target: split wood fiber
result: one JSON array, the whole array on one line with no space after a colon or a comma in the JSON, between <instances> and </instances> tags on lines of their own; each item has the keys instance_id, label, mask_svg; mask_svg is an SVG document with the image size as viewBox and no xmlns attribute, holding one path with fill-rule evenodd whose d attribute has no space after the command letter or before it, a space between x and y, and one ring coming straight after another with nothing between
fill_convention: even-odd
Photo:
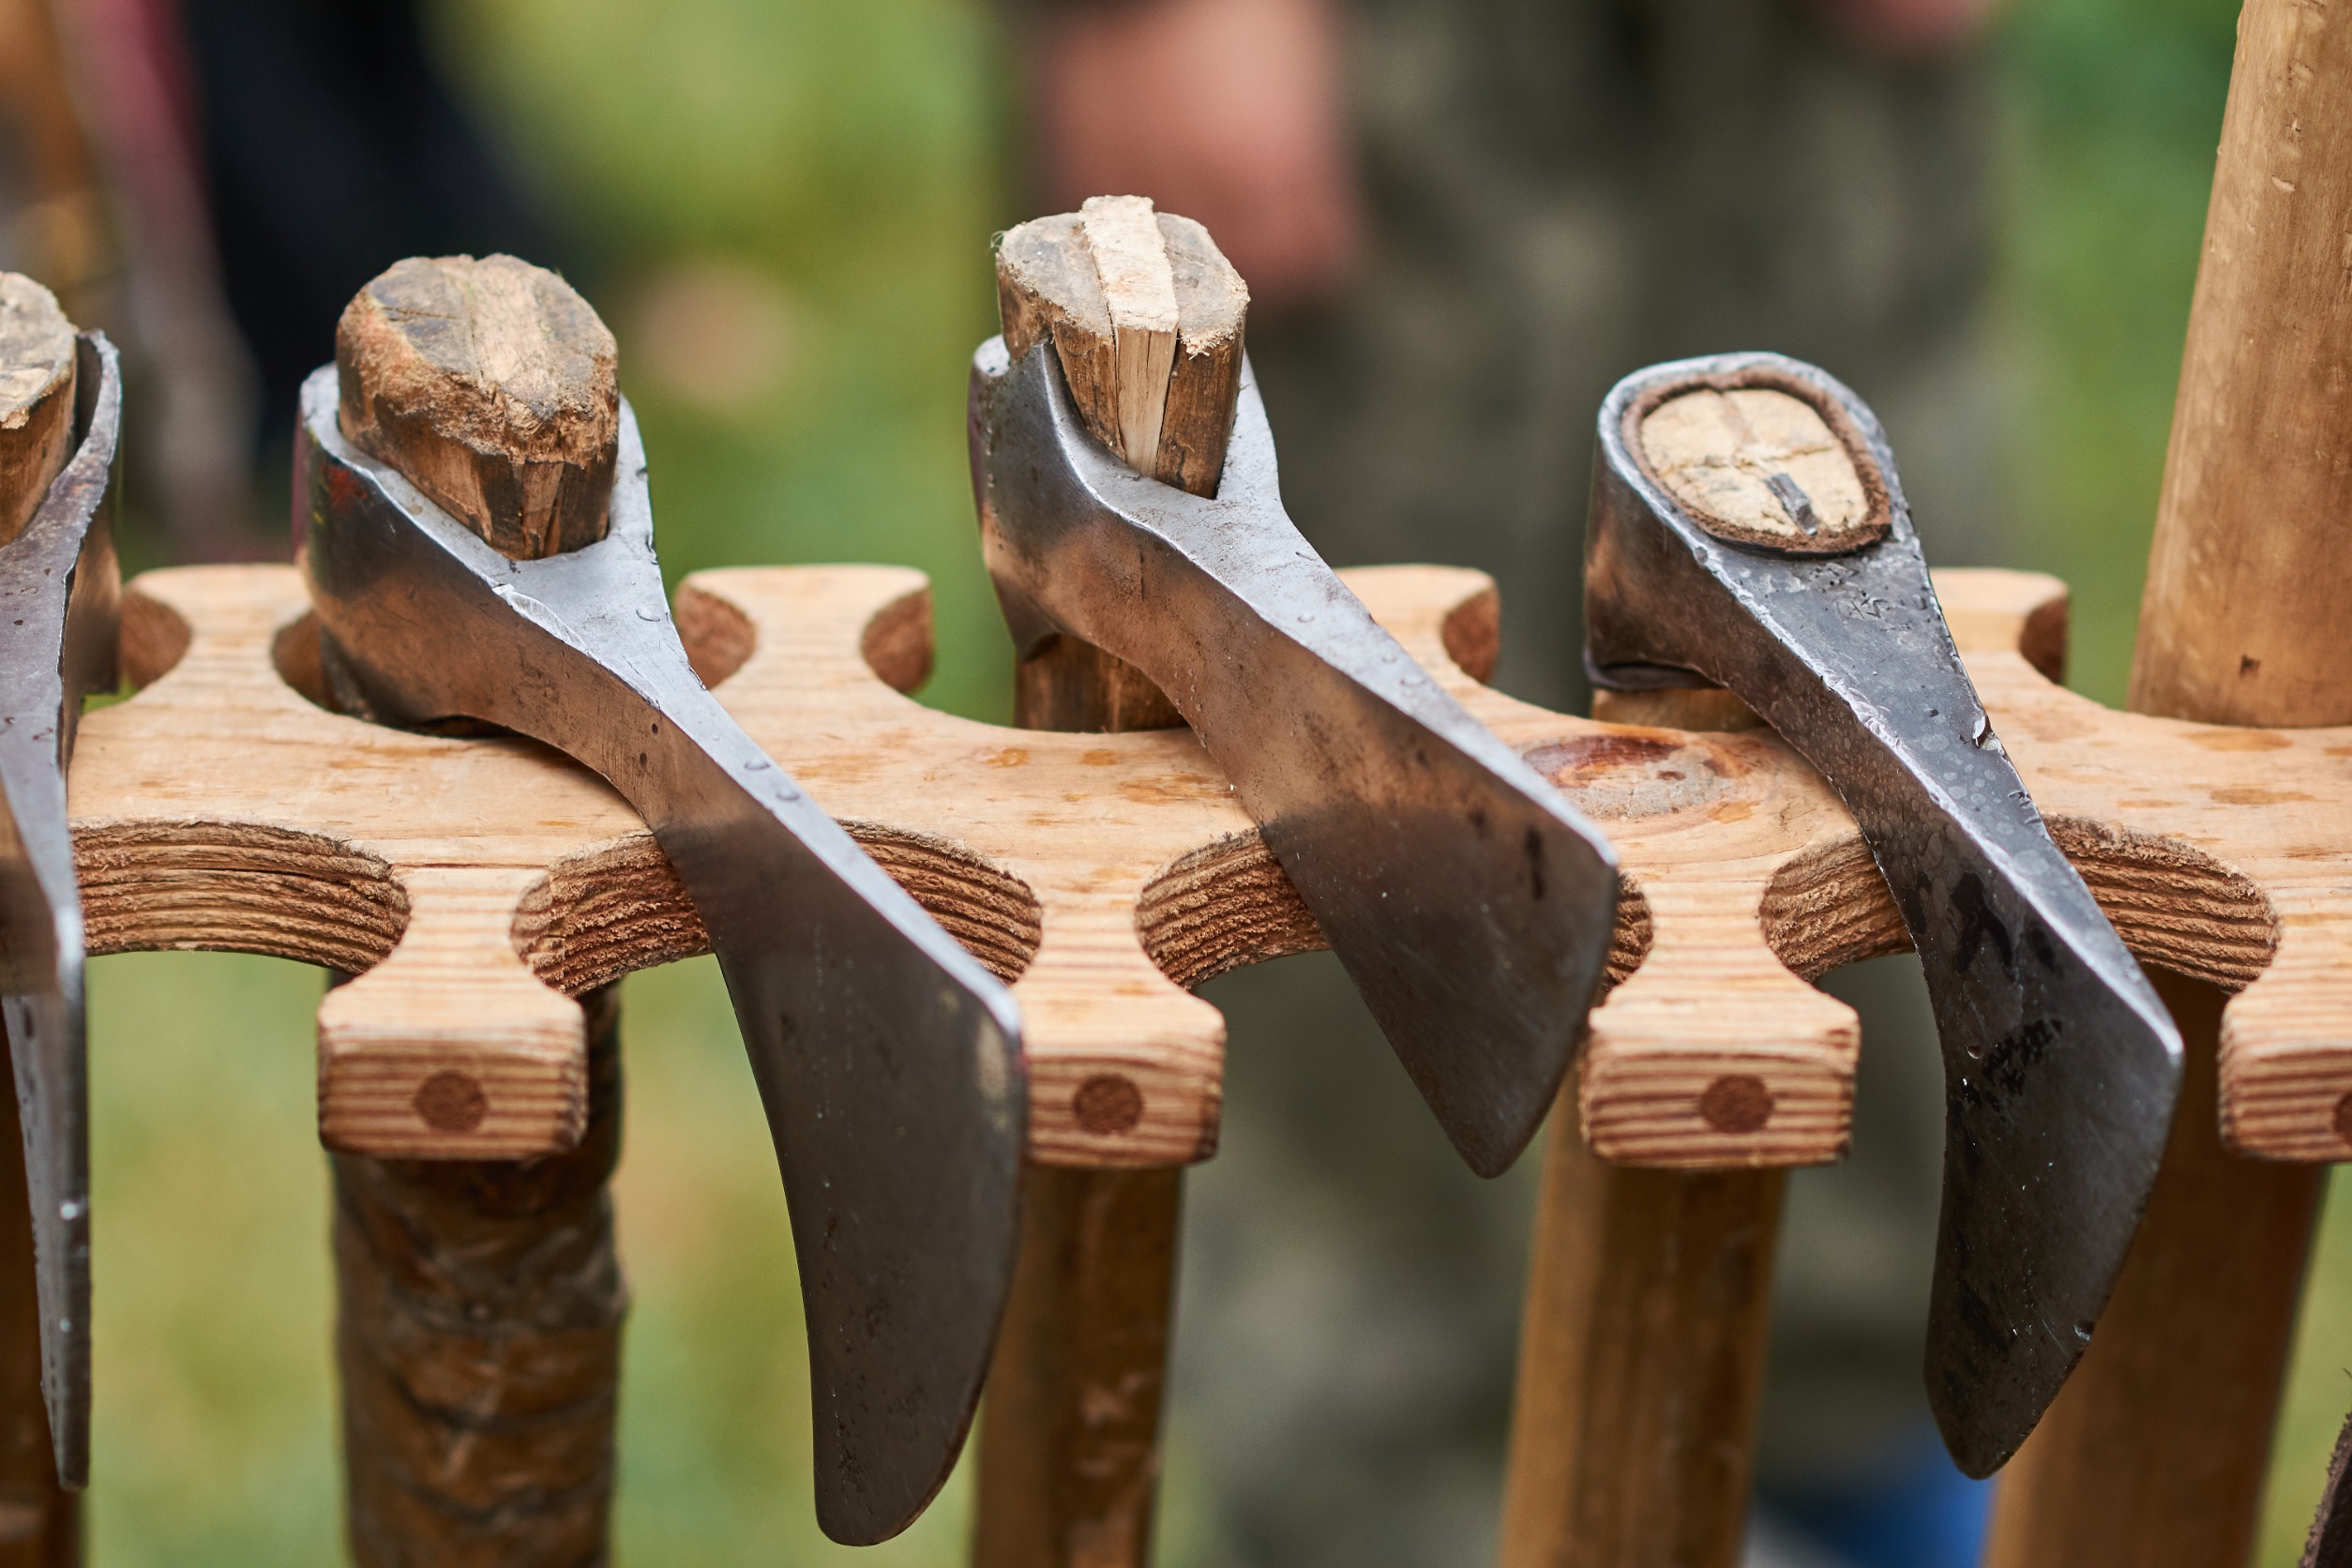
<instances>
[{"instance_id":1,"label":"split wood fiber","mask_svg":"<svg viewBox=\"0 0 2352 1568\"><path fill-rule=\"evenodd\" d=\"M2342 460L2352 399L2341 368L2352 352L2352 296L2344 292L2344 213L2352 202L2352 33L2328 9L2284 0L2249 0L2242 11L2139 626L2129 703L2135 711L2206 723L2269 727L2339 725L2352 719L2352 467ZM2222 1568L2248 1560L2323 1170L2251 1165L2214 1145L2202 1120L2176 1130L2157 1195L2086 1358L2003 1482L1987 1561L1994 1568L2043 1568L2103 1559L2147 1568ZM2250 995L2217 1019L2208 999L2171 987L2199 1093L2209 1053L2219 1051L2225 1123L2233 1121L2228 1080L2254 1042ZM2352 1055L2352 1014L2339 994L2269 1032L2274 1081ZM2308 808L2282 791L2269 809L2293 818ZM2352 1095L2332 1114L2352 1134Z\"/></svg>"},{"instance_id":2,"label":"split wood fiber","mask_svg":"<svg viewBox=\"0 0 2352 1568\"><path fill-rule=\"evenodd\" d=\"M1603 1162L1586 1142L1574 1074L1552 1112L1530 1257L1504 1498L1501 1568L1733 1568L1743 1538L1767 1345L1772 1264L1786 1176L1778 1169L1699 1171L1626 1168ZM1753 726L1755 716L1720 690L1643 693L1642 722L1700 730ZM1701 1093L1722 1121L1762 1120L1772 1115L1771 1093L1760 1078L1720 1076ZM1597 713L1612 717L1606 692Z\"/></svg>"},{"instance_id":3,"label":"split wood fiber","mask_svg":"<svg viewBox=\"0 0 2352 1568\"><path fill-rule=\"evenodd\" d=\"M1180 1231L1181 1168L1107 1171L1032 1167L1025 1201L1020 1259L986 1391L973 1557L977 1568L1141 1568L1150 1561L1159 1466L1159 1438ZM998 252L999 300L1008 350L1018 355L1050 337L1088 430L1133 468L1199 495L1215 492L1238 399L1246 291L1200 225L1154 211L1142 197L1097 197L1078 215L1038 219L1004 234ZM1142 672L1075 639L1058 638L1023 662L1016 685L1016 721L1022 729L1093 732L1172 727L1182 720ZM1136 1092L1121 1078L1098 1077L1078 1087L1072 1110L1078 1121L1108 1116Z\"/></svg>"},{"instance_id":4,"label":"split wood fiber","mask_svg":"<svg viewBox=\"0 0 2352 1568\"><path fill-rule=\"evenodd\" d=\"M77 358L75 329L47 288L22 274L0 272L0 546L16 538L38 509L74 449Z\"/></svg>"},{"instance_id":5,"label":"split wood fiber","mask_svg":"<svg viewBox=\"0 0 2352 1568\"><path fill-rule=\"evenodd\" d=\"M616 996L609 988L584 999L585 1023L561 997L520 986L493 992L510 1006L486 1014L463 988L434 983L485 958L513 960L511 939L455 953L415 939L403 942L407 972L389 964L344 988L354 1006L322 1005L322 1061L338 1045L400 1063L389 1116L463 1134L488 1121L492 1102L479 1046L548 1035L560 1052L576 1026L586 1033L585 1123L577 1145L542 1159L513 1163L414 1163L338 1153L336 1243L350 1541L360 1568L435 1564L563 1568L606 1560L621 1321L626 1304L606 1184L617 1156L621 1113ZM348 309L337 332L341 423L349 437L407 477L509 558L546 555L592 542L605 532L618 434L613 341L594 311L555 275L506 257L402 261L366 287ZM458 1000L462 1015L428 1020L431 1008L386 1006L383 994ZM438 888L444 898L511 899L513 890L495 875L485 889Z\"/></svg>"},{"instance_id":6,"label":"split wood fiber","mask_svg":"<svg viewBox=\"0 0 2352 1568\"><path fill-rule=\"evenodd\" d=\"M1073 402L1091 433L1138 471L1197 495L1214 495L1229 439L1243 363L1247 289L1201 224L1154 210L1143 197L1095 197L1078 212L1033 219L1003 234L996 252L1000 315L1007 351L1017 359L1043 340L1052 343ZM1037 714L1060 716L1043 728L1106 731L1176 727L1183 720L1142 672L1074 639L1057 636L1025 654L1017 674L1021 700Z\"/></svg>"},{"instance_id":7,"label":"split wood fiber","mask_svg":"<svg viewBox=\"0 0 2352 1568\"><path fill-rule=\"evenodd\" d=\"M334 1155L336 1261L339 1292L337 1346L342 1385L348 1542L358 1568L572 1568L604 1561L613 1473L613 1418L626 1289L614 1244L608 1180L617 1159L621 1131L617 989L589 995L589 1126L572 1151L528 1162L392 1161Z\"/></svg>"},{"instance_id":8,"label":"split wood fiber","mask_svg":"<svg viewBox=\"0 0 2352 1568\"><path fill-rule=\"evenodd\" d=\"M587 303L556 274L506 256L404 259L366 285L346 309L336 333L342 433L362 449L399 469L419 490L509 559L536 559L591 544L606 534L617 444L618 404L615 340Z\"/></svg>"}]
</instances>

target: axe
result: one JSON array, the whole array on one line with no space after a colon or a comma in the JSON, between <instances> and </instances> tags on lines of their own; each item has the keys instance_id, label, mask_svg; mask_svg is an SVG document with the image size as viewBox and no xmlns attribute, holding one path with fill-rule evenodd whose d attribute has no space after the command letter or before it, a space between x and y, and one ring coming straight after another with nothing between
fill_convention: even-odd
<instances>
[{"instance_id":1,"label":"axe","mask_svg":"<svg viewBox=\"0 0 2352 1568\"><path fill-rule=\"evenodd\" d=\"M1944 1050L1947 1088L1945 1172L1927 1349L1928 1400L1956 1461L1970 1475L1988 1475L2014 1453L2088 1346L2151 1192L2181 1086L2182 1046L2166 1009L2049 835L1983 710L1941 617L1885 436L1862 401L1819 369L1772 354L1737 354L1658 366L1622 380L1602 405L1587 555L1588 664L1602 687L1726 686L1818 769L1852 811L1922 958Z\"/></svg>"},{"instance_id":2,"label":"axe","mask_svg":"<svg viewBox=\"0 0 2352 1568\"><path fill-rule=\"evenodd\" d=\"M119 581L107 507L119 434L121 390L115 352L100 334L75 332L46 288L16 274L0 274L0 1006L12 1060L30 1212L42 1392L58 1483L77 1490L87 1482L90 1390L89 1167L84 1007L84 939L64 776L84 697L114 686Z\"/></svg>"},{"instance_id":3,"label":"axe","mask_svg":"<svg viewBox=\"0 0 2352 1568\"><path fill-rule=\"evenodd\" d=\"M336 360L305 384L297 435L298 553L343 706L398 724L483 721L543 741L602 775L642 815L691 896L724 972L777 1149L807 1309L819 1523L837 1541L871 1544L903 1530L944 1484L971 1419L1014 1264L1027 1106L1018 1012L1010 995L728 717L690 668L669 611L654 548L645 460L631 414L615 390L613 339L562 279L505 256L400 262L363 289L339 325Z\"/></svg>"},{"instance_id":4,"label":"axe","mask_svg":"<svg viewBox=\"0 0 2352 1568\"><path fill-rule=\"evenodd\" d=\"M1031 728L1104 731L1193 725L1340 956L1458 1150L1485 1175L1505 1168L1539 1123L1569 1062L1606 958L1615 914L1616 866L1604 841L1536 775L1444 695L1334 577L1282 514L1270 434L1242 353L1246 290L1203 228L1135 198L1094 198L1081 211L1025 223L1001 237L997 261L1003 335L976 354L971 404L973 478L987 558L1019 654L1017 714ZM975 1560L983 1565L1145 1562L1179 1193L1176 1170L1042 1170L981 1444Z\"/></svg>"}]
</instances>

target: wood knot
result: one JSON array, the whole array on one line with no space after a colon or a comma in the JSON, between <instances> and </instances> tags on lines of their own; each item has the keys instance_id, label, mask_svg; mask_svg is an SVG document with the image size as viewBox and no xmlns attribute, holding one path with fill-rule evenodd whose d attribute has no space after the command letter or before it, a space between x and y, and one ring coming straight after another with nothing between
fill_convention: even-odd
<instances>
[{"instance_id":1,"label":"wood knot","mask_svg":"<svg viewBox=\"0 0 2352 1568\"><path fill-rule=\"evenodd\" d=\"M1731 788L1725 762L1711 746L1638 735L1607 732L1541 745L1523 752L1525 761L1564 792L1589 817L1605 820L1639 819L1711 806Z\"/></svg>"},{"instance_id":2,"label":"wood knot","mask_svg":"<svg viewBox=\"0 0 2352 1568\"><path fill-rule=\"evenodd\" d=\"M1129 1078L1113 1074L1099 1074L1087 1078L1074 1093L1071 1104L1076 1120L1085 1132L1098 1136L1114 1136L1128 1133L1140 1122L1144 1108L1144 1095Z\"/></svg>"},{"instance_id":3,"label":"wood knot","mask_svg":"<svg viewBox=\"0 0 2352 1568\"><path fill-rule=\"evenodd\" d=\"M1758 1131L1769 1122L1776 1103L1762 1078L1746 1073L1719 1077L1706 1089L1699 1101L1700 1117L1712 1131L1741 1136Z\"/></svg>"},{"instance_id":4,"label":"wood knot","mask_svg":"<svg viewBox=\"0 0 2352 1568\"><path fill-rule=\"evenodd\" d=\"M443 1070L429 1077L415 1093L412 1104L419 1118L435 1132L457 1134L471 1133L480 1125L488 1111L488 1097L474 1077L457 1070Z\"/></svg>"}]
</instances>

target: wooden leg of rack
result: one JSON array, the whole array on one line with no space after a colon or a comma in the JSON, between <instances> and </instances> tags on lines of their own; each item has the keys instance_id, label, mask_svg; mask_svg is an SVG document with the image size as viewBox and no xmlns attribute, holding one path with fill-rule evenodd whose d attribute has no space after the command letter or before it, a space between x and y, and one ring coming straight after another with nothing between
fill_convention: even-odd
<instances>
[{"instance_id":1,"label":"wooden leg of rack","mask_svg":"<svg viewBox=\"0 0 2352 1568\"><path fill-rule=\"evenodd\" d=\"M1029 1172L1021 1254L1005 1322L988 1382L979 1443L974 1561L978 1568L1141 1568L1150 1561L1158 1463L1158 1437L1172 1304L1182 1171L1175 1168L1124 1171L1035 1168Z\"/></svg>"},{"instance_id":2,"label":"wooden leg of rack","mask_svg":"<svg viewBox=\"0 0 2352 1568\"><path fill-rule=\"evenodd\" d=\"M618 1154L621 1116L617 993L610 988L585 998L590 1035L591 1118L580 1144L564 1154L525 1162L389 1161L342 1153L334 1156L339 1323L350 1547L358 1568L572 1568L607 1561L619 1344L627 1297L615 1249L608 1182Z\"/></svg>"},{"instance_id":3,"label":"wooden leg of rack","mask_svg":"<svg viewBox=\"0 0 2352 1568\"><path fill-rule=\"evenodd\" d=\"M38 1307L34 1283L33 1244L18 1108L13 1093L0 1092L0 1568L68 1568L81 1561L79 1499L58 1486L41 1385Z\"/></svg>"},{"instance_id":4,"label":"wooden leg of rack","mask_svg":"<svg viewBox=\"0 0 2352 1568\"><path fill-rule=\"evenodd\" d=\"M2073 1568L2097 1561L2143 1568L2225 1568L2249 1561L2309 1244L2326 1168L2252 1161L2227 1153L2217 1135L2215 1056L2222 996L2211 988L2158 972L2151 976L2182 1030L2189 1066L2162 1173L2128 1261L2084 1359L2031 1438L2000 1476L1985 1568Z\"/></svg>"},{"instance_id":5,"label":"wooden leg of rack","mask_svg":"<svg viewBox=\"0 0 2352 1568\"><path fill-rule=\"evenodd\" d=\"M1742 1539L1765 1358L1772 1255L1785 1179L1774 1170L1691 1173L1614 1168L1593 1156L1581 1133L1573 1078L1552 1114L1528 1289L1505 1496L1501 1560L1504 1568L1732 1568Z\"/></svg>"}]
</instances>

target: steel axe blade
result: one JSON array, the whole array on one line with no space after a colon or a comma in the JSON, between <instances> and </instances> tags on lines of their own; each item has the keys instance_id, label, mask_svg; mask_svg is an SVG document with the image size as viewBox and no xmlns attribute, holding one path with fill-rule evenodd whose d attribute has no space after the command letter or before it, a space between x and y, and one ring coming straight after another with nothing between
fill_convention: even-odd
<instances>
[{"instance_id":1,"label":"steel axe blade","mask_svg":"<svg viewBox=\"0 0 2352 1568\"><path fill-rule=\"evenodd\" d=\"M1929 1399L1955 1460L1971 1475L1988 1475L2013 1455L2082 1354L2121 1268L2165 1146L2181 1075L2181 1044L2169 1016L2049 833L1990 726L1945 626L1882 430L1855 395L1819 369L1775 354L1734 354L1657 366L1621 381L1602 406L1587 559L1588 659L1605 686L1691 685L1690 671L1738 694L1824 775L1856 817L1922 958L1942 1044L1948 1087L1944 1181L1926 1361Z\"/></svg>"},{"instance_id":2,"label":"steel axe blade","mask_svg":"<svg viewBox=\"0 0 2352 1568\"><path fill-rule=\"evenodd\" d=\"M66 771L84 696L114 686L120 593L110 508L120 427L121 389L116 353L102 334L79 335L74 452L22 533L0 550L0 998L18 1096L34 1243L43 1390L59 1483L71 1489L86 1485L89 1450L90 1350L89 1172L83 930L67 805Z\"/></svg>"},{"instance_id":3,"label":"steel axe blade","mask_svg":"<svg viewBox=\"0 0 2352 1568\"><path fill-rule=\"evenodd\" d=\"M943 1485L965 1435L985 1373L1016 1259L1028 1100L1018 1009L1008 990L948 935L743 732L695 676L671 622L655 553L643 446L624 403L609 534L599 542L538 560L508 560L339 432L337 371L330 365L305 384L297 445L296 492L307 525L300 561L322 625L378 713L398 722L471 716L542 740L600 773L641 812L682 878L716 950L764 1104L788 1196L809 1330L819 1523L837 1541L868 1545L903 1530Z\"/></svg>"},{"instance_id":4,"label":"steel axe blade","mask_svg":"<svg viewBox=\"0 0 2352 1568\"><path fill-rule=\"evenodd\" d=\"M1161 687L1221 765L1458 1151L1483 1175L1507 1168L1547 1111L1572 1057L1606 962L1617 897L1616 861L1605 839L1540 776L1455 702L1372 618L1291 524L1278 499L1273 436L1246 369L1218 494L1202 498L1138 475L1090 435L1072 404L1049 343L1012 363L998 338L976 354L971 391L971 448L986 556L1017 644L1026 651L1052 633L1069 633L1140 669Z\"/></svg>"}]
</instances>

